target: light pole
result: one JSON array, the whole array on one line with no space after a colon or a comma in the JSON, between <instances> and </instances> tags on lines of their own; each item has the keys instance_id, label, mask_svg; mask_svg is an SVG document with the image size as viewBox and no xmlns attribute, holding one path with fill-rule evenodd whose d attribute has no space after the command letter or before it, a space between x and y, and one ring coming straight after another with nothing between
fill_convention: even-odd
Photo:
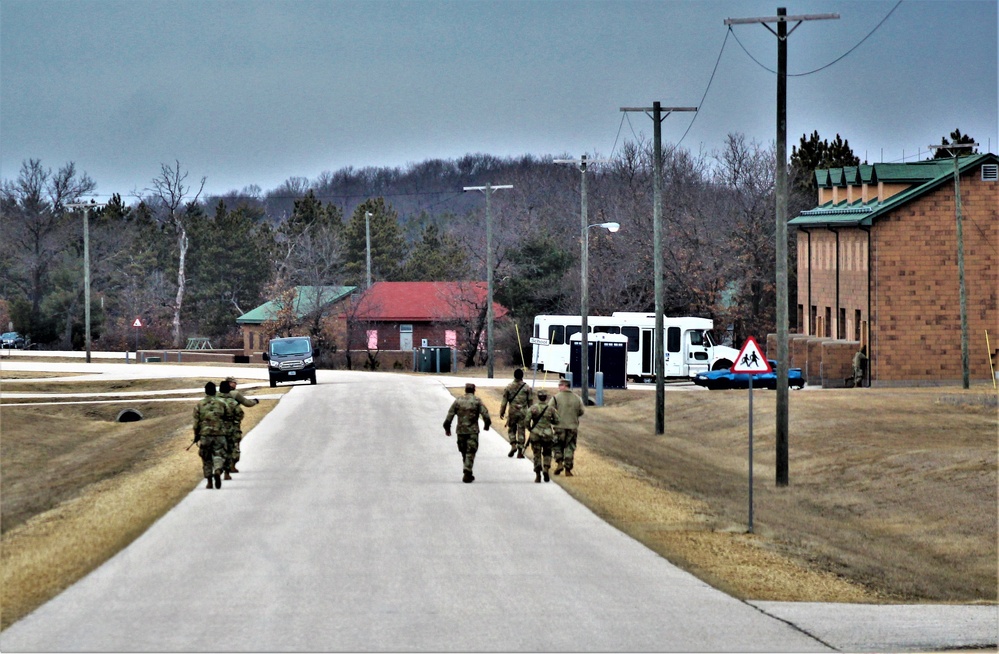
<instances>
[{"instance_id":1,"label":"light pole","mask_svg":"<svg viewBox=\"0 0 999 654\"><path fill-rule=\"evenodd\" d=\"M580 383L582 403L587 407L588 397L588 263L588 251L589 229L595 227L607 229L611 233L617 232L620 228L620 224L616 222L606 222L593 224L584 224L581 260L581 298L580 302L581 312L581 378Z\"/></svg>"},{"instance_id":2,"label":"light pole","mask_svg":"<svg viewBox=\"0 0 999 654\"><path fill-rule=\"evenodd\" d=\"M979 143L961 144L954 144L945 145L929 145L930 150L945 149L950 150L954 163L957 257L959 288L962 373L962 383L964 389L970 389L970 372L967 309L963 236L963 227L958 150L965 148L969 149L977 147Z\"/></svg>"},{"instance_id":3,"label":"light pole","mask_svg":"<svg viewBox=\"0 0 999 654\"><path fill-rule=\"evenodd\" d=\"M66 207L72 209L83 209L84 266L84 287L85 319L85 340L86 362L91 363L91 320L90 297L90 267L89 244L89 213L92 208L103 208L107 203L98 203L93 199L89 202L68 203Z\"/></svg>"},{"instance_id":4,"label":"light pole","mask_svg":"<svg viewBox=\"0 0 999 654\"><path fill-rule=\"evenodd\" d=\"M487 375L491 380L494 376L494 339L493 330L494 322L493 299L493 260L492 237L492 224L490 206L490 200L492 193L499 189L511 189L513 185L492 185L488 183L484 186L472 187L463 187L463 191L477 190L484 192L486 199L486 235L487 243L486 247L487 287Z\"/></svg>"},{"instance_id":5,"label":"light pole","mask_svg":"<svg viewBox=\"0 0 999 654\"><path fill-rule=\"evenodd\" d=\"M371 277L371 249L370 226L370 218L373 214L369 211L365 211L365 216L366 253L366 285L369 290L372 284Z\"/></svg>"}]
</instances>

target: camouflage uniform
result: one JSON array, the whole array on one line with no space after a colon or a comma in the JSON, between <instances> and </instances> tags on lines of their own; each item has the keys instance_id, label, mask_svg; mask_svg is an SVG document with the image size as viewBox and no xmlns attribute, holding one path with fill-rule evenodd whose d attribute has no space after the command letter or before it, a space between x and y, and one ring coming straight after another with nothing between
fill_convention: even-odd
<instances>
[{"instance_id":1,"label":"camouflage uniform","mask_svg":"<svg viewBox=\"0 0 999 654\"><path fill-rule=\"evenodd\" d=\"M229 448L229 456L227 460L226 470L231 473L238 472L235 465L240 459L240 446L242 437L241 426L241 421L244 415L242 409L237 406L237 417L233 431L234 435L230 437ZM259 399L255 398L251 399L247 398L244 394L236 389L237 382L234 377L230 376L223 381L229 382L231 391L227 394L221 392L220 397L229 397L244 407L252 407L259 404Z\"/></svg>"},{"instance_id":2,"label":"camouflage uniform","mask_svg":"<svg viewBox=\"0 0 999 654\"><path fill-rule=\"evenodd\" d=\"M545 482L549 481L549 470L551 463L552 446L555 435L553 425L560 424L560 417L556 408L547 402L547 393L538 392L538 402L529 408L528 417L528 422L530 429L530 442L536 476L535 481L540 483L543 472Z\"/></svg>"},{"instance_id":3,"label":"camouflage uniform","mask_svg":"<svg viewBox=\"0 0 999 654\"><path fill-rule=\"evenodd\" d=\"M219 400L225 403L228 410L228 418L226 424L226 457L224 467L226 479L240 458L240 442L242 438L241 427L241 422L244 416L243 409L231 393L217 393Z\"/></svg>"},{"instance_id":4,"label":"camouflage uniform","mask_svg":"<svg viewBox=\"0 0 999 654\"><path fill-rule=\"evenodd\" d=\"M202 459L204 475L211 485L213 476L217 487L221 488L221 474L224 469L226 453L226 433L229 410L225 403L213 395L207 395L194 407L194 440L199 443L199 453Z\"/></svg>"},{"instance_id":5,"label":"camouflage uniform","mask_svg":"<svg viewBox=\"0 0 999 654\"><path fill-rule=\"evenodd\" d=\"M566 388L555 395L552 402L558 413L560 421L559 427L555 429L556 438L553 447L553 455L557 465L554 474L558 475L564 468L567 476L572 476L574 457L578 435L579 419L584 413L584 409L581 399L570 390Z\"/></svg>"},{"instance_id":6,"label":"camouflage uniform","mask_svg":"<svg viewBox=\"0 0 999 654\"><path fill-rule=\"evenodd\" d=\"M506 424L508 432L508 439L511 445L509 456L517 454L519 459L524 457L527 411L531 404L533 394L531 388L524 381L516 379L505 387L502 397L500 412L500 418L503 418L509 406L509 411Z\"/></svg>"},{"instance_id":7,"label":"camouflage uniform","mask_svg":"<svg viewBox=\"0 0 999 654\"><path fill-rule=\"evenodd\" d=\"M450 408L443 424L445 432L449 436L452 421L457 415L457 447L463 458L463 481L470 482L474 479L472 472L476 452L478 448L479 422L480 415L483 421L485 430L490 429L491 421L487 408L474 394L474 388L470 393L467 389L463 397L455 399Z\"/></svg>"}]
</instances>

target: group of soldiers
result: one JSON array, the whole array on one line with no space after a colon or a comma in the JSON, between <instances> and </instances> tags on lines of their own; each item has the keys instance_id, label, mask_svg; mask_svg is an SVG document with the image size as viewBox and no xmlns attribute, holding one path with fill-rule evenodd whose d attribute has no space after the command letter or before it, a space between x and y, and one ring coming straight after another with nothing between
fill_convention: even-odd
<instances>
[{"instance_id":1,"label":"group of soldiers","mask_svg":"<svg viewBox=\"0 0 999 654\"><path fill-rule=\"evenodd\" d=\"M237 390L237 381L232 377L227 377L217 388L214 382L208 381L205 386L205 397L194 407L194 443L198 443L207 489L221 489L223 479L230 480L231 474L240 472L235 466L240 459L240 443L242 439L241 422L244 416L243 407L252 407L259 403L259 399L249 399Z\"/></svg>"},{"instance_id":2,"label":"group of soldiers","mask_svg":"<svg viewBox=\"0 0 999 654\"><path fill-rule=\"evenodd\" d=\"M584 412L582 401L571 391L568 380L560 380L558 393L550 398L546 389L538 389L534 402L535 393L523 379L523 369L514 370L514 380L504 388L501 402L500 419L506 418L510 446L509 457L525 458L525 448L530 444L536 483L549 482L552 458L557 463L553 474L558 475L564 470L567 477L573 476L574 456L578 436L579 418ZM452 421L457 417L457 445L463 459L463 483L474 482L473 467L478 446L479 421L481 417L486 431L491 427L491 420L488 411L480 399L475 396L475 384L465 384L465 395L452 403L444 423L445 434L450 437Z\"/></svg>"}]
</instances>

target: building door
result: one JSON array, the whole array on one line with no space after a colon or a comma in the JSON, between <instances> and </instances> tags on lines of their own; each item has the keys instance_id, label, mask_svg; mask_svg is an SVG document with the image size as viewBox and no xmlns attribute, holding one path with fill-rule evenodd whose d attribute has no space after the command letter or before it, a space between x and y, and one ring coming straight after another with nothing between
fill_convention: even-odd
<instances>
[{"instance_id":1,"label":"building door","mask_svg":"<svg viewBox=\"0 0 999 654\"><path fill-rule=\"evenodd\" d=\"M400 350L409 351L413 350L413 328L411 324L400 324Z\"/></svg>"}]
</instances>

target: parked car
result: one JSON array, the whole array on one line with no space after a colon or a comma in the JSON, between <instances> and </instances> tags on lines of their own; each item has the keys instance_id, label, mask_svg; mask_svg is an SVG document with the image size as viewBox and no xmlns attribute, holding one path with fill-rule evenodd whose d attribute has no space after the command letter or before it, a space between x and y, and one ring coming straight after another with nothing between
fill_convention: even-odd
<instances>
[{"instance_id":1,"label":"parked car","mask_svg":"<svg viewBox=\"0 0 999 654\"><path fill-rule=\"evenodd\" d=\"M313 350L310 337L306 336L278 338L269 340L267 350L262 354L263 358L268 364L270 387L275 387L278 382L295 381L309 381L312 385L317 384Z\"/></svg>"},{"instance_id":2,"label":"parked car","mask_svg":"<svg viewBox=\"0 0 999 654\"><path fill-rule=\"evenodd\" d=\"M729 370L720 370L698 373L693 379L695 384L712 390L733 389L744 389L748 388L750 376L752 379L754 388L776 389L777 377L776 369L777 365L776 361L768 360L774 372L748 373L734 373ZM790 368L788 372L788 383L790 387L799 389L804 387L805 381L800 368Z\"/></svg>"},{"instance_id":3,"label":"parked car","mask_svg":"<svg viewBox=\"0 0 999 654\"><path fill-rule=\"evenodd\" d=\"M2 342L2 348L7 349L22 349L25 347L26 341L24 337L18 332L4 332L0 337L0 342Z\"/></svg>"}]
</instances>

